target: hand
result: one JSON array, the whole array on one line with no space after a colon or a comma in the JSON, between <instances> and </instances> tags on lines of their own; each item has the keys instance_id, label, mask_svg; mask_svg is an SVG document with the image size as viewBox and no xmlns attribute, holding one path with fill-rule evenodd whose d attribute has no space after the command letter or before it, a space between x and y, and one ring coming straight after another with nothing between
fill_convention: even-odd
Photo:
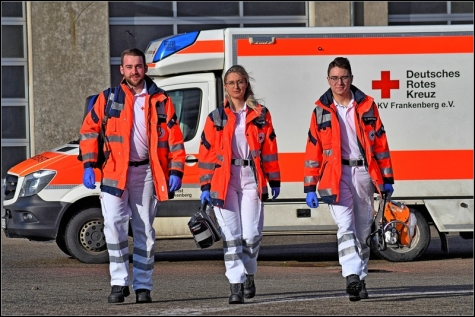
<instances>
[{"instance_id":1,"label":"hand","mask_svg":"<svg viewBox=\"0 0 475 317\"><path fill-rule=\"evenodd\" d=\"M389 192L388 195L388 196L392 196L392 194L394 191L393 186L390 184L384 184L383 187L383 191L385 192Z\"/></svg>"},{"instance_id":2,"label":"hand","mask_svg":"<svg viewBox=\"0 0 475 317\"><path fill-rule=\"evenodd\" d=\"M317 208L319 205L318 199L316 193L317 192L308 192L306 196L306 201L307 205L311 208Z\"/></svg>"},{"instance_id":3,"label":"hand","mask_svg":"<svg viewBox=\"0 0 475 317\"><path fill-rule=\"evenodd\" d=\"M181 178L175 175L171 175L169 181L169 192L173 192L180 189L181 188L182 182Z\"/></svg>"},{"instance_id":4,"label":"hand","mask_svg":"<svg viewBox=\"0 0 475 317\"><path fill-rule=\"evenodd\" d=\"M275 199L279 196L280 192L280 187L272 187L271 189L272 197L273 195L272 200L275 201Z\"/></svg>"},{"instance_id":5,"label":"hand","mask_svg":"<svg viewBox=\"0 0 475 317\"><path fill-rule=\"evenodd\" d=\"M203 191L200 197L202 205L203 203L204 205L205 201L211 202L210 201L210 191L208 190L204 190L206 191Z\"/></svg>"},{"instance_id":6,"label":"hand","mask_svg":"<svg viewBox=\"0 0 475 317\"><path fill-rule=\"evenodd\" d=\"M93 170L93 168L89 167L87 168L85 168L83 176L83 183L86 188L90 189L94 189L96 188L95 181L95 174Z\"/></svg>"}]
</instances>

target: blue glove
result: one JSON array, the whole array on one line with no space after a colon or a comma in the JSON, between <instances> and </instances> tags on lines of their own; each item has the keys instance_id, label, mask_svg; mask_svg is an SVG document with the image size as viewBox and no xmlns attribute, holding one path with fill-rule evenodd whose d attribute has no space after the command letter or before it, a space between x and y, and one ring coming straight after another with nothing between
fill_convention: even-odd
<instances>
[{"instance_id":1,"label":"blue glove","mask_svg":"<svg viewBox=\"0 0 475 317\"><path fill-rule=\"evenodd\" d=\"M202 205L203 203L204 205L205 201L211 202L210 201L210 191L208 190L204 190L206 191L203 191L200 197Z\"/></svg>"},{"instance_id":2,"label":"blue glove","mask_svg":"<svg viewBox=\"0 0 475 317\"><path fill-rule=\"evenodd\" d=\"M93 170L93 168L89 167L87 168L85 168L83 176L83 183L86 188L90 189L94 189L96 188L95 181L95 174Z\"/></svg>"},{"instance_id":3,"label":"blue glove","mask_svg":"<svg viewBox=\"0 0 475 317\"><path fill-rule=\"evenodd\" d=\"M272 197L273 195L272 200L275 201L275 199L279 196L280 192L280 187L272 187L271 189Z\"/></svg>"},{"instance_id":4,"label":"blue glove","mask_svg":"<svg viewBox=\"0 0 475 317\"><path fill-rule=\"evenodd\" d=\"M173 192L180 189L181 188L182 182L181 178L175 175L171 175L169 181L169 192Z\"/></svg>"},{"instance_id":5,"label":"blue glove","mask_svg":"<svg viewBox=\"0 0 475 317\"><path fill-rule=\"evenodd\" d=\"M390 184L384 184L383 187L383 191L385 192L389 192L388 196L392 196L392 194L394 191L393 186Z\"/></svg>"},{"instance_id":6,"label":"blue glove","mask_svg":"<svg viewBox=\"0 0 475 317\"><path fill-rule=\"evenodd\" d=\"M307 205L311 208L317 208L319 205L318 198L316 194L316 192L308 192L306 196L306 201Z\"/></svg>"}]
</instances>

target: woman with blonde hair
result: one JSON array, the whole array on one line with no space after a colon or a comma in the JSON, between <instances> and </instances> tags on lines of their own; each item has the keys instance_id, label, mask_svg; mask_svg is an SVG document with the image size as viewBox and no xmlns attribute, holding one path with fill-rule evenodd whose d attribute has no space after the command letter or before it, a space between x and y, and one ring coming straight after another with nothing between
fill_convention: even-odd
<instances>
[{"instance_id":1,"label":"woman with blonde hair","mask_svg":"<svg viewBox=\"0 0 475 317\"><path fill-rule=\"evenodd\" d=\"M226 270L225 274L229 281L231 292L229 299L230 304L244 303L244 298L254 298L256 291L254 276L257 270L257 257L261 242L264 217L263 210L263 203L268 197L267 183L271 186L272 200L276 199L280 192L280 170L278 160L277 142L269 110L255 100L247 71L241 65L234 65L225 73L224 80L225 99L223 106L209 113L201 138L198 166L202 193L201 202L209 201L214 208L223 239L224 258Z\"/></svg>"}]
</instances>

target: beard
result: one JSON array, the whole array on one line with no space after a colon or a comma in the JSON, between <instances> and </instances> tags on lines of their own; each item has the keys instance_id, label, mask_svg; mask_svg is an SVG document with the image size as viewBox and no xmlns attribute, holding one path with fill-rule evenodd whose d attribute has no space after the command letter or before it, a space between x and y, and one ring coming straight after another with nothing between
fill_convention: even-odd
<instances>
[{"instance_id":1,"label":"beard","mask_svg":"<svg viewBox=\"0 0 475 317\"><path fill-rule=\"evenodd\" d=\"M140 77L140 75L130 75L132 76L125 77L125 79L128 85L132 87L136 87L141 85L143 83L144 79L143 77ZM132 78L135 77L137 78Z\"/></svg>"}]
</instances>

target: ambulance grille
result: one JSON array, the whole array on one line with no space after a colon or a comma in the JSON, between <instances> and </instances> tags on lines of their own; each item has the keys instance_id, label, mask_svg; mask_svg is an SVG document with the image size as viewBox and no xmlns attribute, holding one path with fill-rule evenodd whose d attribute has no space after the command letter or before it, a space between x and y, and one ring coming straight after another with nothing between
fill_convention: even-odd
<instances>
[{"instance_id":1,"label":"ambulance grille","mask_svg":"<svg viewBox=\"0 0 475 317\"><path fill-rule=\"evenodd\" d=\"M14 175L8 174L7 175L5 180L5 184L4 195L5 195L4 199L7 200L12 199L14 196L16 189L16 188L18 181L18 177Z\"/></svg>"}]
</instances>

